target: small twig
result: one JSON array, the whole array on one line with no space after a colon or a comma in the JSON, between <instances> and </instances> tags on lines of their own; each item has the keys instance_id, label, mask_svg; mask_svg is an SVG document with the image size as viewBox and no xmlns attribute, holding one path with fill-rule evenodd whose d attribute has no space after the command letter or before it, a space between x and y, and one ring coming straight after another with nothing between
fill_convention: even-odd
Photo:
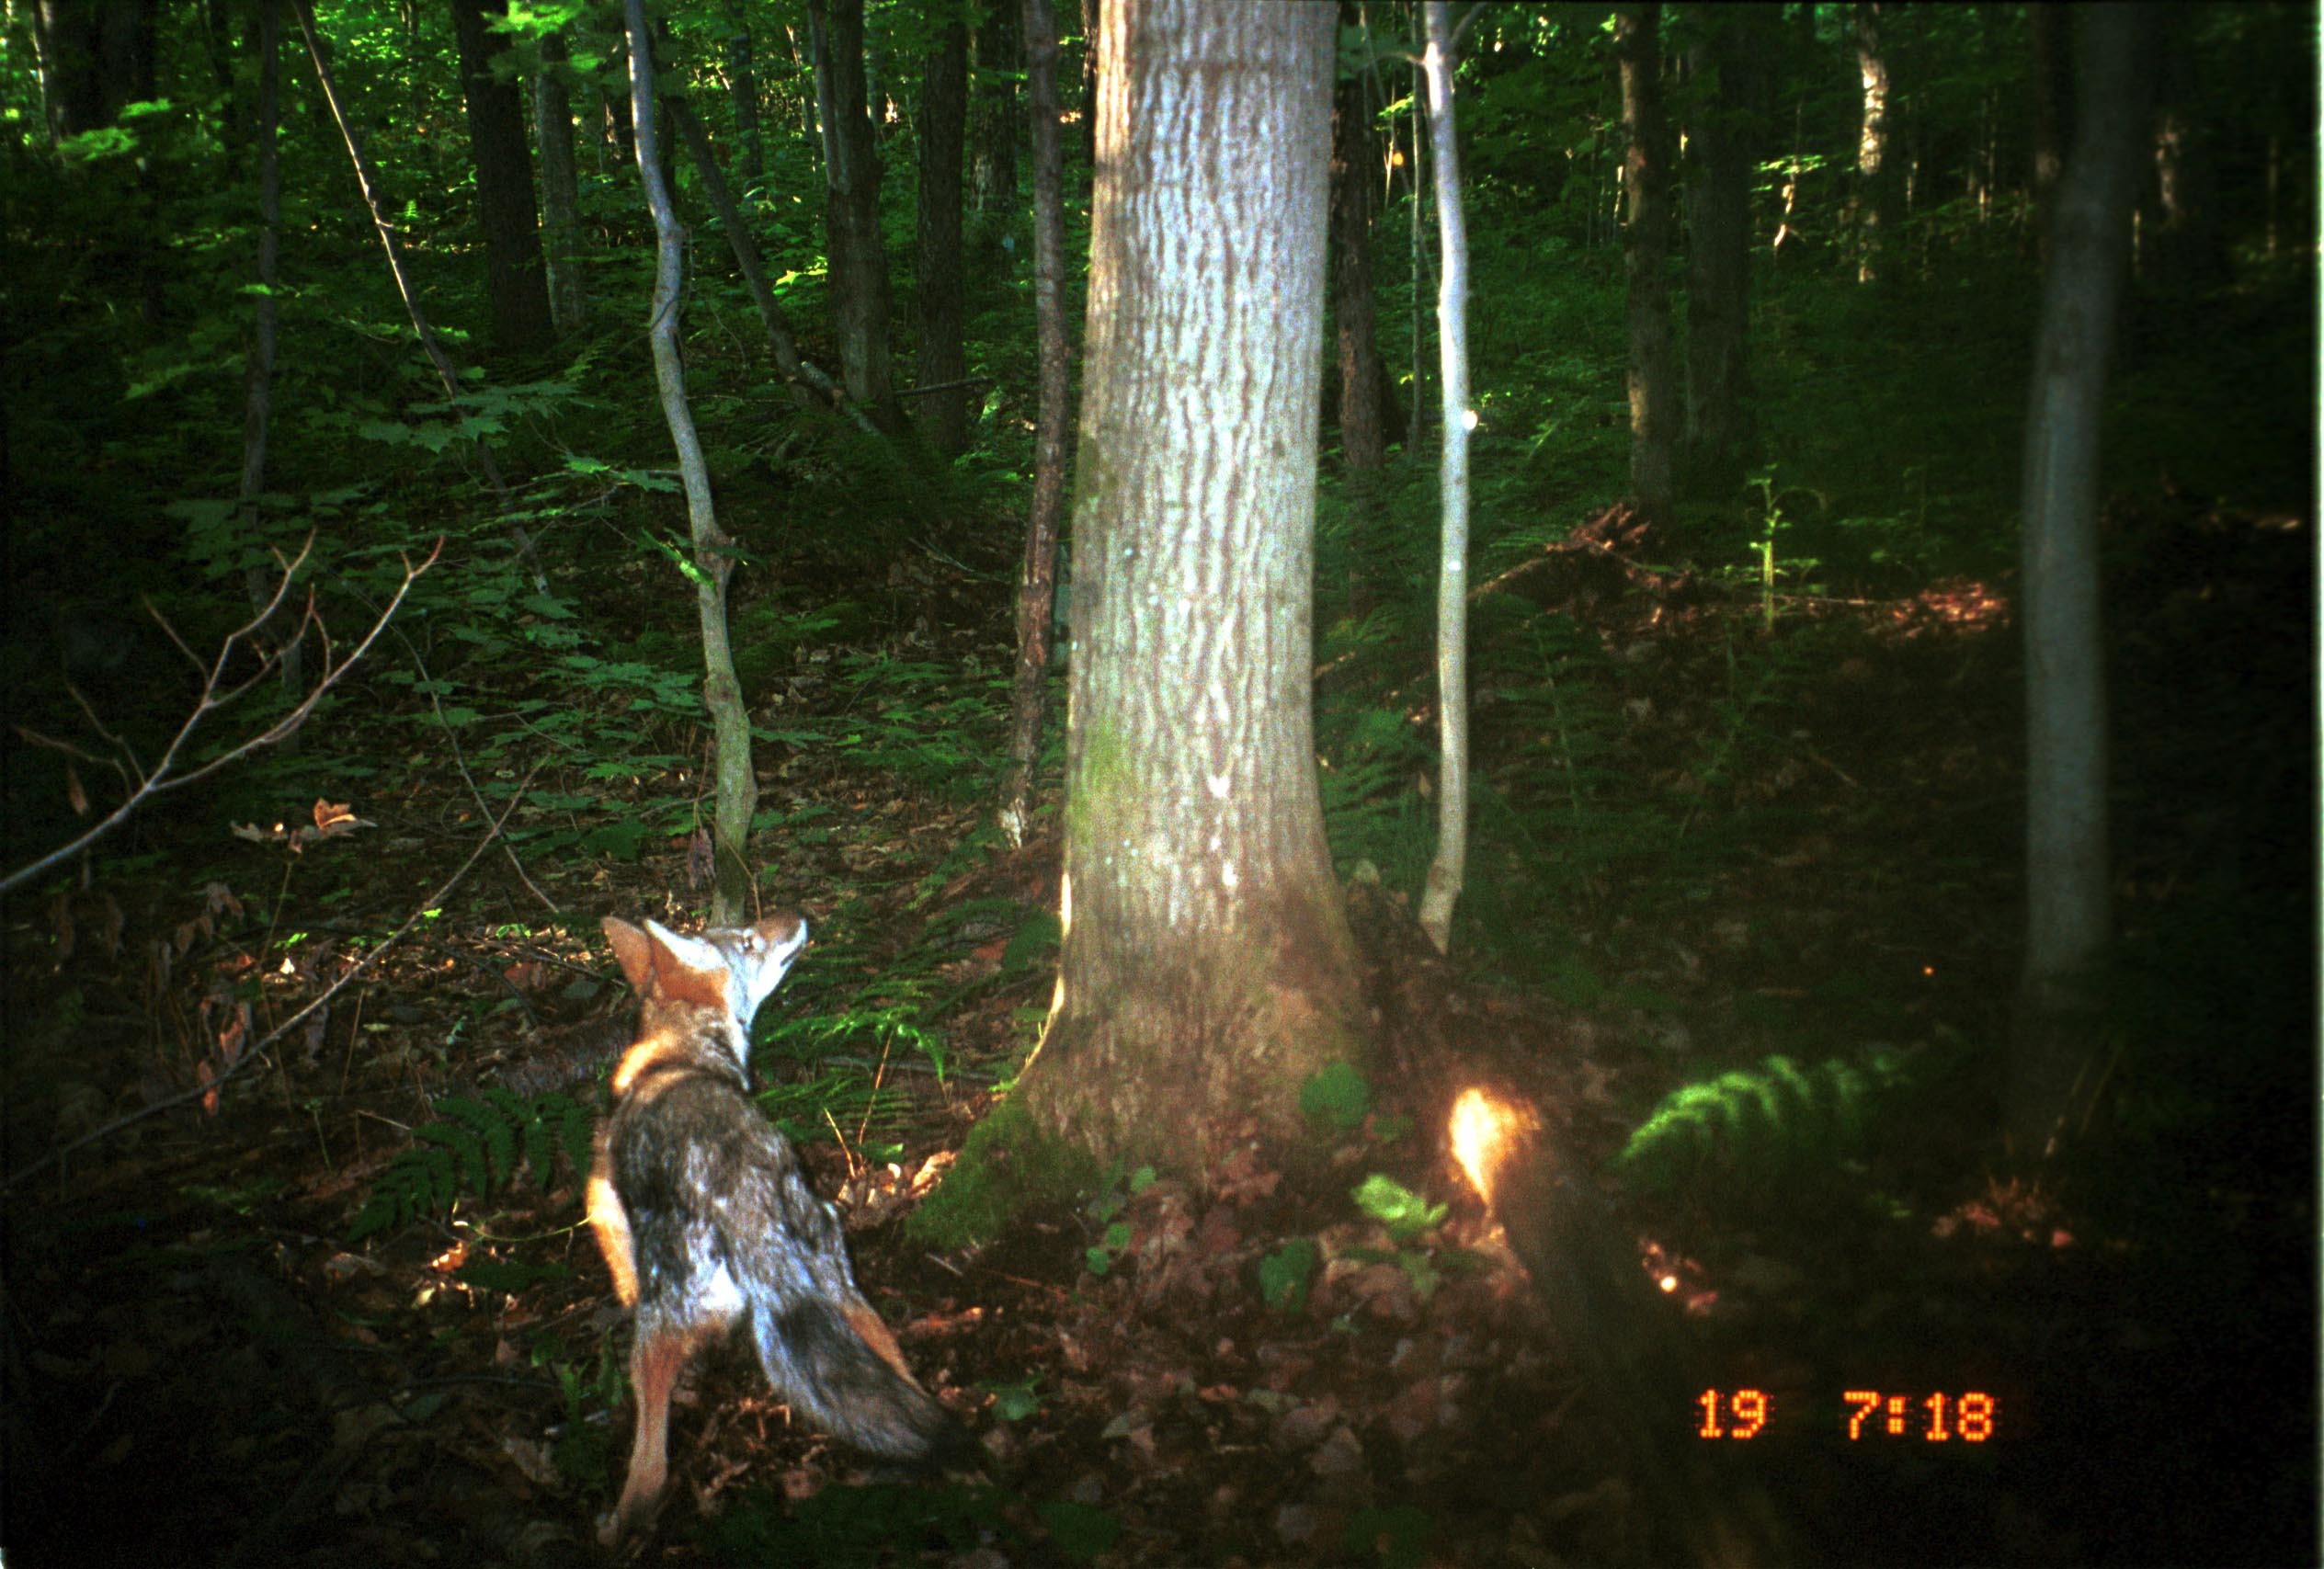
<instances>
[{"instance_id":1,"label":"small twig","mask_svg":"<svg viewBox=\"0 0 2324 1569\"><path fill-rule=\"evenodd\" d=\"M367 994L358 993L355 1003L354 1016L349 1024L347 1048L343 1059L342 1077L338 1093L344 1096L351 1071L352 1054L361 1035L361 1017Z\"/></svg>"},{"instance_id":2,"label":"small twig","mask_svg":"<svg viewBox=\"0 0 2324 1569\"><path fill-rule=\"evenodd\" d=\"M860 1144L868 1129L869 1121L878 1106L894 1040L894 1032L888 1032L883 1041L878 1065L874 1072L872 1090L857 1134L857 1143Z\"/></svg>"},{"instance_id":3,"label":"small twig","mask_svg":"<svg viewBox=\"0 0 2324 1569\"><path fill-rule=\"evenodd\" d=\"M928 396L936 393L991 384L996 379L988 376L979 376L917 387L897 392L894 395L900 400Z\"/></svg>"},{"instance_id":4,"label":"small twig","mask_svg":"<svg viewBox=\"0 0 2324 1569\"><path fill-rule=\"evenodd\" d=\"M53 1164L58 1165L83 1147L159 1113L218 1092L245 1066L333 998L390 950L429 912L439 908L495 840L516 803L513 799L507 811L491 824L488 833L447 881L406 917L401 925L313 999L256 1041L247 1046L236 1060L205 1084L199 1084L129 1113L59 1147L0 1182L0 1192L9 1189Z\"/></svg>"},{"instance_id":5,"label":"small twig","mask_svg":"<svg viewBox=\"0 0 2324 1569\"><path fill-rule=\"evenodd\" d=\"M829 1109L826 1105L822 1109L827 1124L831 1129L848 1165L848 1177L851 1179L859 1174L860 1165L854 1153L849 1147L845 1133L837 1123Z\"/></svg>"}]
</instances>

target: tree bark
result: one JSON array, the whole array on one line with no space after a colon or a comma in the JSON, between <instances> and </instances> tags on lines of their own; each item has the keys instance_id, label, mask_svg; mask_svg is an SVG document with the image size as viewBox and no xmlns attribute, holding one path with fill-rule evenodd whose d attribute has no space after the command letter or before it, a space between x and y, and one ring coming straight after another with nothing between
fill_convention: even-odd
<instances>
[{"instance_id":1,"label":"tree bark","mask_svg":"<svg viewBox=\"0 0 2324 1569\"><path fill-rule=\"evenodd\" d=\"M725 43L725 54L740 156L739 163L746 198L765 186L766 162L753 44L747 14L740 5L733 5L726 13L728 34Z\"/></svg>"},{"instance_id":2,"label":"tree bark","mask_svg":"<svg viewBox=\"0 0 2324 1569\"><path fill-rule=\"evenodd\" d=\"M1329 1063L1358 1058L1364 1045L1352 943L1323 836L1312 733L1312 560L1331 90L1333 8L1197 0L1129 0L1109 18L1103 44L1072 608L1073 637L1061 980L1043 1044L1022 1086L1036 1121L1107 1156L1140 1156L1196 1173L1254 1131L1298 1142L1298 1087Z\"/></svg>"},{"instance_id":3,"label":"tree bark","mask_svg":"<svg viewBox=\"0 0 2324 1569\"><path fill-rule=\"evenodd\" d=\"M276 365L279 316L276 295L280 221L280 18L279 0L257 0L259 85L256 142L259 191L259 219L251 340L245 356L244 455L238 490L244 537L255 546L262 541L258 498L265 489L271 415L271 385ZM271 575L255 563L245 570L245 587L254 610L264 610L275 598ZM303 686L300 644L295 642L282 653L281 677L285 691L298 693Z\"/></svg>"},{"instance_id":4,"label":"tree bark","mask_svg":"<svg viewBox=\"0 0 2324 1569\"><path fill-rule=\"evenodd\" d=\"M965 302L962 267L963 146L967 108L967 35L964 24L956 21L941 31L924 70L918 143L917 344L917 377L923 392L918 401L922 433L939 452L953 457L966 449L968 392L963 336Z\"/></svg>"},{"instance_id":5,"label":"tree bark","mask_svg":"<svg viewBox=\"0 0 2324 1569\"><path fill-rule=\"evenodd\" d=\"M1633 499L1642 515L1666 522L1673 506L1680 402L1676 379L1666 271L1670 218L1668 135L1659 82L1658 4L1631 4L1616 9L1615 51L1619 61L1626 144L1623 168L1626 197L1624 244L1629 338L1628 390L1632 433L1631 478Z\"/></svg>"},{"instance_id":6,"label":"tree bark","mask_svg":"<svg viewBox=\"0 0 2324 1569\"><path fill-rule=\"evenodd\" d=\"M865 100L863 0L808 0L825 156L826 224L834 316L840 342L842 381L849 396L884 429L896 430L902 423L893 382L890 285L879 224L878 199L881 172Z\"/></svg>"},{"instance_id":7,"label":"tree bark","mask_svg":"<svg viewBox=\"0 0 2324 1569\"><path fill-rule=\"evenodd\" d=\"M1688 326L1684 468L1690 493L1706 498L1729 497L1741 483L1756 438L1749 361L1749 176L1765 139L1763 69L1766 35L1776 18L1765 6L1697 6L1699 35L1689 54L1692 108L1689 137L1691 172L1686 189L1688 244Z\"/></svg>"},{"instance_id":8,"label":"tree bark","mask_svg":"<svg viewBox=\"0 0 2324 1569\"><path fill-rule=\"evenodd\" d=\"M801 132L809 142L819 144L821 140L822 83L813 63L811 42L808 58L803 59L798 42L797 28L786 25L785 33L796 78L809 84L801 97Z\"/></svg>"},{"instance_id":9,"label":"tree bark","mask_svg":"<svg viewBox=\"0 0 2324 1569\"><path fill-rule=\"evenodd\" d=\"M541 244L521 95L515 81L496 78L492 64L509 47L507 35L489 31L487 22L507 16L507 0L451 0L487 268L487 290L493 345L504 356L544 353L555 339Z\"/></svg>"},{"instance_id":10,"label":"tree bark","mask_svg":"<svg viewBox=\"0 0 2324 1569\"><path fill-rule=\"evenodd\" d=\"M1343 464L1350 483L1351 500L1362 504L1354 492L1367 489L1384 462L1384 375L1376 336L1376 295L1373 268L1372 240L1375 216L1379 155L1364 73L1351 72L1339 82L1335 97L1331 204L1333 244L1333 307L1339 381L1338 407ZM1350 25L1357 12L1350 0L1340 0L1340 24Z\"/></svg>"},{"instance_id":11,"label":"tree bark","mask_svg":"<svg viewBox=\"0 0 2324 1569\"><path fill-rule=\"evenodd\" d=\"M2033 79L2032 214L2039 256L2045 267L2055 213L2056 190L2072 134L2073 85L2070 12L2066 6L2040 5L2029 8Z\"/></svg>"},{"instance_id":12,"label":"tree bark","mask_svg":"<svg viewBox=\"0 0 2324 1569\"><path fill-rule=\"evenodd\" d=\"M155 28L159 0L39 0L31 8L51 133L58 140L114 125L126 105L155 97Z\"/></svg>"},{"instance_id":13,"label":"tree bark","mask_svg":"<svg viewBox=\"0 0 2324 1569\"><path fill-rule=\"evenodd\" d=\"M1438 313L1442 419L1441 559L1436 627L1440 733L1439 838L1420 904L1419 925L1440 955L1449 953L1452 915L1464 880L1467 815L1466 561L1469 537L1468 383L1465 324L1467 255L1452 104L1452 28L1445 0L1428 0L1424 9L1430 140L1433 147L1438 222L1441 243Z\"/></svg>"},{"instance_id":14,"label":"tree bark","mask_svg":"<svg viewBox=\"0 0 2324 1569\"><path fill-rule=\"evenodd\" d=\"M2027 692L2027 933L2006 1116L2012 1150L2029 1160L2055 1154L2064 1138L2085 1132L2100 1105L2107 1066L2102 1056L2102 976L2111 945L2105 680L2098 561L2100 434L2115 313L2128 266L2129 227L2148 135L2160 18L2154 6L2126 4L2079 10L2078 131L2059 188L2026 426L2022 573Z\"/></svg>"},{"instance_id":15,"label":"tree bark","mask_svg":"<svg viewBox=\"0 0 2324 1569\"><path fill-rule=\"evenodd\" d=\"M50 132L53 141L115 127L128 105L158 97L155 69L157 0L37 0L32 8L33 32ZM160 328L166 313L159 193L167 180L168 143L142 138L138 158L68 164L81 189L82 210L97 215L89 244L95 281L137 298L142 319L149 328Z\"/></svg>"},{"instance_id":16,"label":"tree bark","mask_svg":"<svg viewBox=\"0 0 2324 1569\"><path fill-rule=\"evenodd\" d=\"M550 33L541 37L541 68L532 79L535 135L539 149L544 223L545 254L552 313L557 332L564 336L579 332L586 318L586 288L580 272L577 167L571 101L565 77L569 50L563 33Z\"/></svg>"},{"instance_id":17,"label":"tree bark","mask_svg":"<svg viewBox=\"0 0 2324 1569\"><path fill-rule=\"evenodd\" d=\"M1021 116L1014 74L1025 65L1020 42L1019 0L987 0L987 9L974 40L975 59L973 185L978 212L1013 213L1017 207L1019 128Z\"/></svg>"},{"instance_id":18,"label":"tree bark","mask_svg":"<svg viewBox=\"0 0 2324 1569\"><path fill-rule=\"evenodd\" d=\"M1855 191L1855 220L1859 283L1877 282L1885 263L1883 253L1894 216L1894 176L1889 118L1891 89L1889 63L1882 38L1882 6L1871 0L1859 0L1854 10L1854 28L1862 91L1862 105Z\"/></svg>"},{"instance_id":19,"label":"tree bark","mask_svg":"<svg viewBox=\"0 0 2324 1569\"><path fill-rule=\"evenodd\" d=\"M1057 83L1057 33L1053 0L1024 0L1023 33L1032 117L1034 178L1034 297L1040 351L1040 389L1033 493L1017 602L1017 655L1011 685L1010 765L998 821L1012 847L1021 847L1030 836L1033 768L1038 761L1046 705L1046 675L1054 597L1055 553L1065 478L1065 442L1070 408L1069 355L1063 294L1064 261L1062 131Z\"/></svg>"},{"instance_id":20,"label":"tree bark","mask_svg":"<svg viewBox=\"0 0 2324 1569\"><path fill-rule=\"evenodd\" d=\"M2152 235L2155 279L2163 289L2181 293L2200 293L2218 286L2229 274L2228 253L2218 188L2213 131L2206 123L2197 74L2198 58L2191 48L2176 48L2164 51L2153 147L2156 210Z\"/></svg>"},{"instance_id":21,"label":"tree bark","mask_svg":"<svg viewBox=\"0 0 2324 1569\"><path fill-rule=\"evenodd\" d=\"M653 304L648 328L662 408L677 452L688 502L699 620L705 663L704 701L714 733L714 872L711 923L720 927L746 920L752 881L746 854L758 790L751 762L749 721L733 663L726 612L727 589L735 561L733 542L718 524L705 461L687 397L678 324L686 235L676 217L656 143L651 39L644 0L625 0L635 145L640 176L658 239Z\"/></svg>"},{"instance_id":22,"label":"tree bark","mask_svg":"<svg viewBox=\"0 0 2324 1569\"><path fill-rule=\"evenodd\" d=\"M1081 0L1084 45L1082 53L1080 140L1084 166L1094 170L1100 87L1099 77L1105 10L1102 0Z\"/></svg>"}]
</instances>

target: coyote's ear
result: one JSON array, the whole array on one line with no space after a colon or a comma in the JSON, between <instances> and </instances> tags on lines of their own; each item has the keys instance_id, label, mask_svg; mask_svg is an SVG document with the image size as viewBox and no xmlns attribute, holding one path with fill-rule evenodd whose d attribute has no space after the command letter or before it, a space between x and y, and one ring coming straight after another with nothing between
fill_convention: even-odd
<instances>
[{"instance_id":1,"label":"coyote's ear","mask_svg":"<svg viewBox=\"0 0 2324 1569\"><path fill-rule=\"evenodd\" d=\"M617 916L602 917L601 926L624 974L635 991L644 992L653 966L653 941L646 932Z\"/></svg>"},{"instance_id":2,"label":"coyote's ear","mask_svg":"<svg viewBox=\"0 0 2324 1569\"><path fill-rule=\"evenodd\" d=\"M727 957L715 943L677 933L649 918L644 922L654 969L652 991L665 999L716 1008L732 1006L726 992L731 972ZM641 983L641 994L650 989Z\"/></svg>"}]
</instances>

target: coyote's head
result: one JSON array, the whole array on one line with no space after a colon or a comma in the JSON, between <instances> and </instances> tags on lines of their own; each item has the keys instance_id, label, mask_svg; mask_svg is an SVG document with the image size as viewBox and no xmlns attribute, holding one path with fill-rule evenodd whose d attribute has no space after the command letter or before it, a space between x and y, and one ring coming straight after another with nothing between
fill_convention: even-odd
<instances>
[{"instance_id":1,"label":"coyote's head","mask_svg":"<svg viewBox=\"0 0 2324 1569\"><path fill-rule=\"evenodd\" d=\"M739 1064L748 1063L748 1029L757 1009L776 988L808 939L808 929L802 916L786 913L772 915L754 926L711 929L692 938L675 933L648 918L642 928L612 916L601 923L623 972L640 996L644 1022L651 1029L662 1010L676 1007L709 1011L718 1016L711 1022Z\"/></svg>"}]
</instances>

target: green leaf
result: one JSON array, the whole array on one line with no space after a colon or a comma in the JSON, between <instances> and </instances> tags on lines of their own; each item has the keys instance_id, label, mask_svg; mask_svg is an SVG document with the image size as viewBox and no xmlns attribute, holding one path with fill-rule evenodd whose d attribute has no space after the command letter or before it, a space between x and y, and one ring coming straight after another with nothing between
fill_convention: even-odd
<instances>
[{"instance_id":1,"label":"green leaf","mask_svg":"<svg viewBox=\"0 0 2324 1569\"><path fill-rule=\"evenodd\" d=\"M1311 1118L1325 1120L1342 1131L1359 1127L1370 1107L1370 1087L1363 1075L1349 1063L1342 1062L1330 1064L1301 1086L1300 1100L1303 1112Z\"/></svg>"},{"instance_id":2,"label":"green leaf","mask_svg":"<svg viewBox=\"0 0 2324 1569\"><path fill-rule=\"evenodd\" d=\"M1003 1384L987 1383L982 1386L994 1395L993 1412L1003 1421L1017 1422L1038 1414L1042 1406L1037 1392L1040 1380L1035 1376L1016 1383Z\"/></svg>"},{"instance_id":3,"label":"green leaf","mask_svg":"<svg viewBox=\"0 0 2324 1569\"><path fill-rule=\"evenodd\" d=\"M587 853L608 855L623 861L635 861L644 840L650 831L645 824L634 818L626 818L591 830L580 840L580 847Z\"/></svg>"},{"instance_id":4,"label":"green leaf","mask_svg":"<svg viewBox=\"0 0 2324 1569\"><path fill-rule=\"evenodd\" d=\"M1293 1237L1259 1261L1259 1277L1262 1299L1271 1307L1294 1314L1304 1309L1309 1286L1320 1256L1319 1247L1312 1238Z\"/></svg>"},{"instance_id":5,"label":"green leaf","mask_svg":"<svg viewBox=\"0 0 2324 1569\"><path fill-rule=\"evenodd\" d=\"M1400 1243L1441 1222L1449 1209L1444 1204L1430 1205L1425 1199L1386 1176L1375 1172L1351 1191L1358 1207L1387 1228L1392 1237Z\"/></svg>"}]
</instances>

